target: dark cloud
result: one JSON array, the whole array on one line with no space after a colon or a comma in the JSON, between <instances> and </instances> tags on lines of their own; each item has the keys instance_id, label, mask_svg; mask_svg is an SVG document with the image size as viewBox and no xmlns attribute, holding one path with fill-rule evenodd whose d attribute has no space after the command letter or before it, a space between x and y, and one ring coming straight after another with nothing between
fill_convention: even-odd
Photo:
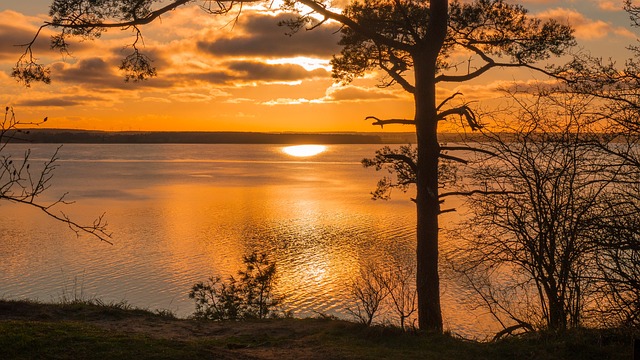
<instances>
[{"instance_id":1,"label":"dark cloud","mask_svg":"<svg viewBox=\"0 0 640 360\"><path fill-rule=\"evenodd\" d=\"M268 64L260 62L244 61L228 62L229 69L240 73L240 79L247 81L295 81L314 78L326 77L330 76L325 69L317 69L310 71L299 65L293 64Z\"/></svg>"},{"instance_id":2,"label":"dark cloud","mask_svg":"<svg viewBox=\"0 0 640 360\"><path fill-rule=\"evenodd\" d=\"M213 71L201 73L194 73L180 74L174 75L174 80L179 81L199 81L206 82L211 84L222 85L230 84L237 79L234 75L228 72L220 70L222 71Z\"/></svg>"},{"instance_id":3,"label":"dark cloud","mask_svg":"<svg viewBox=\"0 0 640 360\"><path fill-rule=\"evenodd\" d=\"M13 22L0 22L0 60L9 60L14 62L18 60L19 56L27 49L23 45L30 43L38 31L36 27L30 29L24 26L15 26ZM45 56L60 57L61 55L58 50L52 50L50 39L54 32L45 28L40 33L31 48L36 58L41 58ZM72 53L79 50L86 49L90 44L77 41L72 41L69 46L69 51ZM5 12L3 19L8 16ZM19 16L19 13L14 16ZM15 21L20 23L20 20Z\"/></svg>"},{"instance_id":4,"label":"dark cloud","mask_svg":"<svg viewBox=\"0 0 640 360\"><path fill-rule=\"evenodd\" d=\"M144 47L140 49L140 53L145 56L151 61L151 65L160 71L161 70L175 65L168 61L167 59L171 52L161 48ZM120 62L121 61L133 53L131 47L119 47L112 49L112 53L115 58Z\"/></svg>"},{"instance_id":5,"label":"dark cloud","mask_svg":"<svg viewBox=\"0 0 640 360\"><path fill-rule=\"evenodd\" d=\"M91 89L103 88L119 89L125 87L125 82L122 74L119 74L116 67L101 58L93 57L94 58L83 59L73 65L67 66L62 63L57 63L52 65L52 81L59 82L77 84L81 84Z\"/></svg>"},{"instance_id":6,"label":"dark cloud","mask_svg":"<svg viewBox=\"0 0 640 360\"><path fill-rule=\"evenodd\" d=\"M25 48L21 46L16 46L28 43L33 39L36 33L36 30L30 30L23 27L16 27L9 23L0 23L0 59L7 60L17 61L20 55L24 52ZM39 54L50 51L49 37L41 36L39 38L32 47L34 53Z\"/></svg>"},{"instance_id":7,"label":"dark cloud","mask_svg":"<svg viewBox=\"0 0 640 360\"><path fill-rule=\"evenodd\" d=\"M290 30L285 26L278 26L278 22L293 18L292 14L282 14L275 17L261 14L257 14L243 19L243 23L239 24L247 35L239 37L227 38L222 38L210 41L203 40L197 43L198 50L217 56L255 56L276 58L301 56L326 58L339 52L340 48L337 44L340 38L338 25L325 24L311 31L302 30L291 36L285 34Z\"/></svg>"},{"instance_id":8,"label":"dark cloud","mask_svg":"<svg viewBox=\"0 0 640 360\"><path fill-rule=\"evenodd\" d=\"M17 105L35 107L67 107L72 106L83 105L87 102L94 101L103 101L103 98L87 96L62 96L64 97L54 98L32 99L23 100L18 102Z\"/></svg>"},{"instance_id":9,"label":"dark cloud","mask_svg":"<svg viewBox=\"0 0 640 360\"><path fill-rule=\"evenodd\" d=\"M310 71L299 65L293 64L269 64L257 61L230 61L223 64L221 70L202 73L191 73L177 74L172 76L172 80L176 82L195 81L200 81L218 85L231 85L241 83L264 82L286 82L317 78L328 77L329 73L323 69L317 69Z\"/></svg>"},{"instance_id":10,"label":"dark cloud","mask_svg":"<svg viewBox=\"0 0 640 360\"><path fill-rule=\"evenodd\" d=\"M148 80L137 82L125 82L123 73L118 70L116 64L108 62L101 58L95 57L81 60L77 63L70 66L65 67L63 63L57 63L52 66L52 75L53 81L66 83L81 84L91 89L99 88L104 89L116 89L129 90L143 88L168 88L174 84L171 80L164 78L153 78Z\"/></svg>"}]
</instances>

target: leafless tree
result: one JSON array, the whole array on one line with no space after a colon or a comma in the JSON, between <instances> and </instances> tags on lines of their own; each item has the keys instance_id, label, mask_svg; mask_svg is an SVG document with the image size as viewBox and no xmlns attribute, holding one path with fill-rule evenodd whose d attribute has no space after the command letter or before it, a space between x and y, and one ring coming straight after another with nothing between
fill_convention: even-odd
<instances>
[{"instance_id":1,"label":"leafless tree","mask_svg":"<svg viewBox=\"0 0 640 360\"><path fill-rule=\"evenodd\" d=\"M600 303L601 316L608 319L611 315L617 322L629 323L638 326L640 322L640 283L637 279L640 274L640 219L637 214L640 207L640 101L640 48L637 43L628 47L632 56L621 66L610 60L587 56L575 60L569 67L569 85L565 91L594 97L597 101L597 117L607 125L602 126L601 132L606 132L608 136L615 139L615 146L600 146L601 150L624 166L624 170L618 175L613 196L607 200L609 209L615 213L602 226L599 246L598 265L604 278L605 297ZM633 29L640 27L640 5L630 0L624 0L624 9L628 12Z\"/></svg>"},{"instance_id":2,"label":"leafless tree","mask_svg":"<svg viewBox=\"0 0 640 360\"><path fill-rule=\"evenodd\" d=\"M0 200L27 205L39 209L48 216L65 224L78 235L85 232L109 244L111 235L107 229L107 224L104 218L104 214L99 217L91 224L87 225L81 224L73 220L62 211L57 210L60 206L72 203L65 199L66 194L62 195L55 200L48 203L39 202L40 196L50 188L52 178L57 165L59 147L48 160L44 162L42 168L34 171L31 159L31 150L26 150L23 157L16 158L8 152L10 143L22 140L26 132L25 127L38 125L48 119L44 118L41 122L20 122L16 117L12 108L6 106L3 120L0 126Z\"/></svg>"},{"instance_id":3,"label":"leafless tree","mask_svg":"<svg viewBox=\"0 0 640 360\"><path fill-rule=\"evenodd\" d=\"M410 267L398 265L383 274L382 282L388 292L388 301L389 305L398 318L398 322L402 330L406 331L408 325L415 328L415 324L406 324L408 320L412 319L417 310L417 295L414 283L415 274L414 267Z\"/></svg>"},{"instance_id":4,"label":"leafless tree","mask_svg":"<svg viewBox=\"0 0 640 360\"><path fill-rule=\"evenodd\" d=\"M355 278L351 286L351 295L354 301L354 305L346 309L356 320L368 326L372 325L375 317L379 314L383 300L388 296L388 290L384 283L379 267L369 264L360 269L360 276Z\"/></svg>"},{"instance_id":5,"label":"leafless tree","mask_svg":"<svg viewBox=\"0 0 640 360\"><path fill-rule=\"evenodd\" d=\"M487 139L483 146L498 156L485 159L472 175L475 185L495 192L491 195L471 197L468 202L472 215L458 233L467 243L453 255L457 268L474 288L496 317L504 316L524 327L536 326L558 330L579 326L590 301L596 297L601 277L597 269L599 245L602 240L601 226L622 214L614 212L622 202L613 193L618 176L627 168L603 149L617 146L600 133L598 125L589 114L591 98L549 94L543 94L531 100L514 96L521 109L507 132L485 132Z\"/></svg>"},{"instance_id":6,"label":"leafless tree","mask_svg":"<svg viewBox=\"0 0 640 360\"><path fill-rule=\"evenodd\" d=\"M397 264L393 267L386 264L376 264L370 263L361 268L359 276L353 282L351 286L352 297L354 305L346 309L358 321L369 326L382 314L392 314L397 317L397 323L390 318L378 322L385 322L389 321L400 326L402 330L406 331L409 325L415 329L415 320L414 316L417 311L417 294L415 288L415 266L409 266L405 264ZM407 324L412 319L413 323Z\"/></svg>"}]
</instances>

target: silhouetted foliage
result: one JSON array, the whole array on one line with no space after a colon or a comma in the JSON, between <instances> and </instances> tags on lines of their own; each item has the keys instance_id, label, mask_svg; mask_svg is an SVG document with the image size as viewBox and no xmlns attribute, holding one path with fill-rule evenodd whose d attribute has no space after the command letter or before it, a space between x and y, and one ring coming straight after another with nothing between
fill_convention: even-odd
<instances>
[{"instance_id":1,"label":"silhouetted foliage","mask_svg":"<svg viewBox=\"0 0 640 360\"><path fill-rule=\"evenodd\" d=\"M259 254L255 251L250 254L242 257L245 269L238 272L238 278L230 276L224 283L220 277L212 277L206 282L200 282L195 284L189 294L190 298L194 299L196 308L194 316L201 319L219 320L262 319L279 315L279 310L285 298L275 294L274 287L276 272L276 265L267 258L266 254Z\"/></svg>"},{"instance_id":2,"label":"silhouetted foliage","mask_svg":"<svg viewBox=\"0 0 640 360\"><path fill-rule=\"evenodd\" d=\"M367 168L372 167L378 171L385 169L390 174L378 181L377 187L371 194L373 200L387 200L391 198L391 193L394 188L406 193L416 183L417 163L417 147L410 145L405 145L396 149L386 146L376 151L376 156L373 158L366 158L361 161L362 165ZM439 164L439 170L438 179L440 183L439 188L444 188L455 185L460 179L456 162L450 159L442 159ZM446 156L446 146L442 154Z\"/></svg>"}]
</instances>

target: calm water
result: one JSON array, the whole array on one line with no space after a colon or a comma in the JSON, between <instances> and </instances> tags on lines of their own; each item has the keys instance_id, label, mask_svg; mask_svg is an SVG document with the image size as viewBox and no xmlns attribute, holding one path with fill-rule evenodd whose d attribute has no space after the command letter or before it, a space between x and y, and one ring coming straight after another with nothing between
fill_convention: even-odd
<instances>
[{"instance_id":1,"label":"calm water","mask_svg":"<svg viewBox=\"0 0 640 360\"><path fill-rule=\"evenodd\" d=\"M77 203L62 208L70 217L88 222L105 211L113 237L113 247L86 236L78 238L66 227L29 208L0 202L0 296L7 298L32 298L54 302L64 297L100 298L106 301L126 301L135 306L171 310L185 317L194 312L193 302L186 296L192 284L213 275L228 276L241 268L241 256L253 249L265 250L278 262L279 291L289 294L288 306L296 316L310 316L321 313L345 317L350 283L358 275L360 267L371 262L404 264L414 257L415 209L408 195L397 193L391 202L372 201L369 194L382 174L360 166L361 159L372 155L379 145L330 145L324 153L308 158L298 158L285 154L279 145L65 145L60 151L60 161L49 195L53 197L69 191L68 199ZM446 328L465 335L479 335L488 327L485 316L471 313L459 303L460 294L454 285L445 282L442 286ZM34 164L40 163L56 149L50 145L31 145ZM21 154L25 146L13 145L11 150ZM453 218L443 216L444 225Z\"/></svg>"}]
</instances>

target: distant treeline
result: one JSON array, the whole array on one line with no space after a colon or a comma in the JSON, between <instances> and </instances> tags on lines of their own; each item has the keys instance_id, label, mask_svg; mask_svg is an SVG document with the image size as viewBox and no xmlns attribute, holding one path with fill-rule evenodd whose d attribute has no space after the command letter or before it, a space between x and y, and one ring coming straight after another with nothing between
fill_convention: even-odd
<instances>
[{"instance_id":1,"label":"distant treeline","mask_svg":"<svg viewBox=\"0 0 640 360\"><path fill-rule=\"evenodd\" d=\"M409 133L271 133L249 132L147 132L126 131L117 132L61 129L25 129L15 134L14 140L38 143L118 143L141 144L172 143L189 144L306 144L312 143L323 144L368 144L415 143L415 133Z\"/></svg>"}]
</instances>

